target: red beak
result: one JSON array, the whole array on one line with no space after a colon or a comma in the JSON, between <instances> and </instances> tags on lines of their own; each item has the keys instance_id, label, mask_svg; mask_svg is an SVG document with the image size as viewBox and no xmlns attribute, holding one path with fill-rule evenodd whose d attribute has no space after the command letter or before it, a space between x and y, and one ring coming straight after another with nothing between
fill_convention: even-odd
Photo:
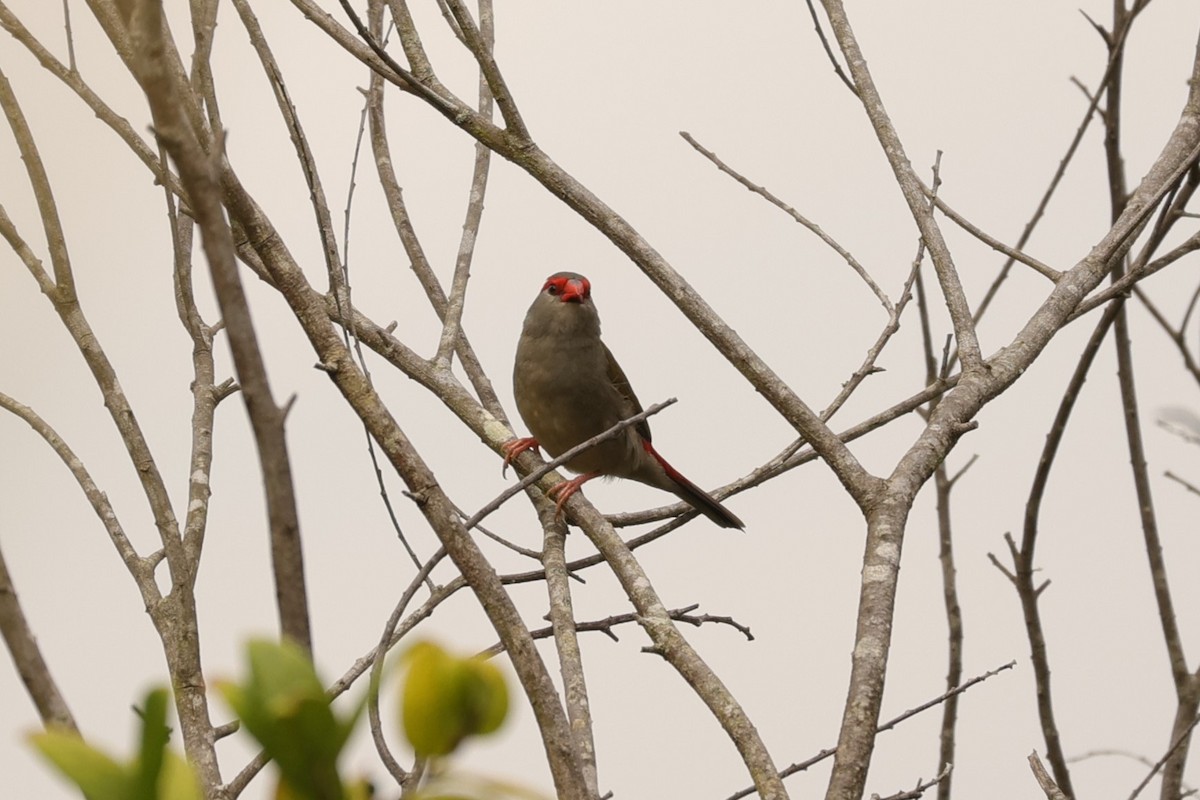
<instances>
[{"instance_id":1,"label":"red beak","mask_svg":"<svg viewBox=\"0 0 1200 800\"><path fill-rule=\"evenodd\" d=\"M574 302L581 303L585 298L585 286L583 281L576 279L571 279L564 283L560 297L561 302Z\"/></svg>"}]
</instances>

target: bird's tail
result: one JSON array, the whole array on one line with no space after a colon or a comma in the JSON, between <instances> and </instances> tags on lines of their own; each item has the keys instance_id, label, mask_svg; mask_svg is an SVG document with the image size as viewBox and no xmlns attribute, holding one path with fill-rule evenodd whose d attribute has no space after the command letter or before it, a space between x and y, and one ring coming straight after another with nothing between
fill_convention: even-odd
<instances>
[{"instance_id":1,"label":"bird's tail","mask_svg":"<svg viewBox=\"0 0 1200 800\"><path fill-rule=\"evenodd\" d=\"M664 470L672 482L672 486L666 487L680 498L707 517L720 527L727 528L744 529L744 523L720 503L681 474L659 455L648 440L643 439L642 444L644 448Z\"/></svg>"}]
</instances>

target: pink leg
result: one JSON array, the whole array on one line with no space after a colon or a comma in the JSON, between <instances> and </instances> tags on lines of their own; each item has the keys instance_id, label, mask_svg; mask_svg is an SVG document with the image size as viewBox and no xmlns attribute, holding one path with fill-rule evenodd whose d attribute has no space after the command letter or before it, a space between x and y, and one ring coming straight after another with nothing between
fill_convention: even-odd
<instances>
[{"instance_id":1,"label":"pink leg","mask_svg":"<svg viewBox=\"0 0 1200 800\"><path fill-rule=\"evenodd\" d=\"M580 489L584 483L600 475L600 472L591 472L576 477L556 485L548 491L548 497L556 498L556 518L561 518L565 502Z\"/></svg>"},{"instance_id":2,"label":"pink leg","mask_svg":"<svg viewBox=\"0 0 1200 800\"><path fill-rule=\"evenodd\" d=\"M538 441L533 437L515 438L502 446L502 451L505 455L502 470L502 477L505 474L508 466L514 459L527 450L531 449L537 451L539 447Z\"/></svg>"}]
</instances>

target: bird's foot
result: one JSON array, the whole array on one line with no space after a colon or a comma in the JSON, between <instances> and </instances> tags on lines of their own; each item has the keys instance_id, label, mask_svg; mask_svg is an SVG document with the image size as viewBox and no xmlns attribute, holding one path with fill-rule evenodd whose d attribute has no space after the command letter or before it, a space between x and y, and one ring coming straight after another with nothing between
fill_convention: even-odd
<instances>
[{"instance_id":1,"label":"bird's foot","mask_svg":"<svg viewBox=\"0 0 1200 800\"><path fill-rule=\"evenodd\" d=\"M562 518L565 503L577 492L585 482L599 475L601 473L594 472L584 474L557 484L546 491L549 497L556 500L556 519Z\"/></svg>"},{"instance_id":2,"label":"bird's foot","mask_svg":"<svg viewBox=\"0 0 1200 800\"><path fill-rule=\"evenodd\" d=\"M505 456L502 468L502 477L506 474L506 470L510 463L522 453L531 449L537 451L539 447L538 441L533 437L525 437L521 438L516 438L502 445L502 451Z\"/></svg>"}]
</instances>

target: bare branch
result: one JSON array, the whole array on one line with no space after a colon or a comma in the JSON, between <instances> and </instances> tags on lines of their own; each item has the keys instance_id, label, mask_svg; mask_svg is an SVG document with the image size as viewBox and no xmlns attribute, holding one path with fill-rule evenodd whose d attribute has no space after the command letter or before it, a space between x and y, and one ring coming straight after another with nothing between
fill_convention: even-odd
<instances>
[{"instance_id":1,"label":"bare branch","mask_svg":"<svg viewBox=\"0 0 1200 800\"><path fill-rule=\"evenodd\" d=\"M812 0L805 1L813 21L815 30L835 73L842 81L845 86L858 98L858 92L850 78L845 73L836 58L822 27Z\"/></svg>"},{"instance_id":2,"label":"bare branch","mask_svg":"<svg viewBox=\"0 0 1200 800\"><path fill-rule=\"evenodd\" d=\"M449 368L450 357L461 334L461 319L465 303L466 290L476 242L481 223L490 164L491 149L476 141L474 163L465 220L456 261L450 296L445 310L442 334L434 361L445 368ZM475 34L476 40L489 61L494 44L494 22L490 0L480 0L481 29ZM482 68L479 79L477 110L480 116L491 120L493 97L489 82L492 78Z\"/></svg>"},{"instance_id":3,"label":"bare branch","mask_svg":"<svg viewBox=\"0 0 1200 800\"><path fill-rule=\"evenodd\" d=\"M1099 349L1115 321L1118 313L1119 300L1106 309L1081 353L1046 438L1026 504L1021 545L1019 549L1011 536L1006 535L1013 563L1013 572L1006 571L993 556L988 555L1013 583L1022 607L1037 689L1037 706L1048 758L1058 783L1068 795L1073 796L1072 783L1061 741L1060 731L1054 714L1050 667L1038 599L1046 584L1035 586L1033 578L1035 549L1038 539L1041 507L1052 469L1070 418Z\"/></svg>"},{"instance_id":4,"label":"bare branch","mask_svg":"<svg viewBox=\"0 0 1200 800\"><path fill-rule=\"evenodd\" d=\"M1117 370L1127 444L1138 509L1151 575L1151 579L1172 675L1177 691L1182 690L1189 680L1189 671L1174 606L1153 499L1141 429L1133 368L1132 346L1122 302L1114 301L1119 308L1116 317L1114 330L1117 356Z\"/></svg>"},{"instance_id":5,"label":"bare branch","mask_svg":"<svg viewBox=\"0 0 1200 800\"><path fill-rule=\"evenodd\" d=\"M31 408L0 392L0 406L28 424L56 454L68 469L101 522L120 557L136 583L144 603L149 607L157 605L163 598L153 578L154 563L139 556L127 537L107 496L96 484L84 463L54 429Z\"/></svg>"},{"instance_id":6,"label":"bare branch","mask_svg":"<svg viewBox=\"0 0 1200 800\"><path fill-rule=\"evenodd\" d=\"M951 493L956 481L975 460L971 459L954 477L950 477L944 460L935 468L934 477L943 599L946 612L948 644L947 686L952 687L961 681L963 665L963 619L957 589L951 518ZM917 274L917 295L927 382L934 383L940 374L935 356L929 311L923 283ZM948 766L955 761L958 697L946 699L939 738L939 762ZM952 784L948 768L937 782L939 800L950 800ZM940 184L939 174L940 154L935 164L933 184L935 192ZM932 408L937 402L936 397L930 404ZM934 195L930 202L938 202ZM944 360L942 370L946 368Z\"/></svg>"},{"instance_id":7,"label":"bare branch","mask_svg":"<svg viewBox=\"0 0 1200 800\"><path fill-rule=\"evenodd\" d=\"M1145 293L1135 288L1132 293L1135 295L1175 346L1183 362L1184 367L1199 384L1200 382L1200 366L1188 345L1183 326L1176 328L1170 324L1154 302L1153 303Z\"/></svg>"},{"instance_id":8,"label":"bare branch","mask_svg":"<svg viewBox=\"0 0 1200 800\"><path fill-rule=\"evenodd\" d=\"M444 0L456 22L463 41L479 65L482 77L486 81L490 94L494 97L506 124L506 130L520 143L531 143L531 138L515 102L495 61L492 51L491 43L476 25L469 12L460 0Z\"/></svg>"},{"instance_id":9,"label":"bare branch","mask_svg":"<svg viewBox=\"0 0 1200 800\"><path fill-rule=\"evenodd\" d=\"M939 198L935 200L936 208L970 234L993 249L1008 256L1010 260L1024 264L1052 281L1058 281L1061 277L1062 273L1015 248L1010 247L991 236L973 224L946 204L943 199ZM976 319L982 311L976 310Z\"/></svg>"},{"instance_id":10,"label":"bare branch","mask_svg":"<svg viewBox=\"0 0 1200 800\"><path fill-rule=\"evenodd\" d=\"M228 212L245 229L279 290L304 328L320 362L331 367L330 378L370 432L411 492L420 498L420 509L473 591L510 654L517 675L534 710L557 789L564 797L581 800L587 796L579 765L569 758L570 728L548 672L513 603L489 563L454 513L453 506L427 465L361 371L331 325L325 297L315 292L286 249L280 246L273 228L227 166L222 176ZM444 385L450 376L439 375Z\"/></svg>"},{"instance_id":11,"label":"bare branch","mask_svg":"<svg viewBox=\"0 0 1200 800\"><path fill-rule=\"evenodd\" d=\"M70 261L48 180L22 114L6 78L0 72L0 103L13 130L41 212L56 276L52 282L19 241L14 246L46 294L83 357L103 397L105 405L122 440L141 486L163 546L162 555L168 563L173 591L161 602L146 604L160 638L176 690L175 701L187 753L207 785L216 786L220 780L202 673L197 620L191 588L196 566L190 561L158 466L113 367L84 314L75 292ZM123 56L130 52L118 28L121 22L105 16L101 20ZM0 230L11 243L15 233L6 216L0 213ZM137 580L140 591L153 582L152 573L148 580Z\"/></svg>"},{"instance_id":12,"label":"bare branch","mask_svg":"<svg viewBox=\"0 0 1200 800\"><path fill-rule=\"evenodd\" d=\"M638 622L649 636L656 651L672 666L697 694L717 720L738 750L763 800L780 800L788 796L770 754L756 729L740 704L712 669L681 634L645 572L626 544L606 521L579 493L567 501L575 519L612 569L626 594L638 613Z\"/></svg>"},{"instance_id":13,"label":"bare branch","mask_svg":"<svg viewBox=\"0 0 1200 800\"><path fill-rule=\"evenodd\" d=\"M177 179L167 169L154 152L128 122L100 99L75 70L73 65L69 68L56 59L28 30L4 3L0 1L0 26L8 32L39 61L42 66L76 94L100 120L110 128L150 170L158 181L170 187L173 193L177 194L181 192Z\"/></svg>"},{"instance_id":14,"label":"bare branch","mask_svg":"<svg viewBox=\"0 0 1200 800\"><path fill-rule=\"evenodd\" d=\"M439 102L422 96L445 117L496 152L522 168L593 225L625 253L745 377L819 451L858 504L867 505L880 486L880 480L866 471L857 459L793 390L777 375L635 229L541 150L522 138L503 131L461 102ZM306 0L292 0L307 16L337 39L338 43L374 67L378 62L346 40L346 32ZM387 72L384 77L394 76L395 72Z\"/></svg>"},{"instance_id":15,"label":"bare branch","mask_svg":"<svg viewBox=\"0 0 1200 800\"><path fill-rule=\"evenodd\" d=\"M1193 64L1193 84L1177 125L1117 221L1088 254L1058 281L1042 304L1010 342L986 361L985 369L973 370L965 359L963 377L930 414L928 425L897 465L868 516L868 537L859 606L860 625L853 654L852 669L838 757L828 789L828 800L856 800L862 792L873 743L873 721L877 718L890 642L899 561L906 521L915 493L966 431L974 414L1018 378L1064 324L1081 297L1097 285L1114 261L1123 257L1153 211L1183 172L1190 168L1200 144L1200 59ZM852 36L839 19L830 14L837 32L848 40ZM853 69L863 65L861 54L853 48L854 56L847 58ZM864 99L869 97L866 83L854 76ZM841 8L838 0L826 0L827 7Z\"/></svg>"},{"instance_id":16,"label":"bare branch","mask_svg":"<svg viewBox=\"0 0 1200 800\"><path fill-rule=\"evenodd\" d=\"M923 796L926 791L936 785L939 789L939 797L943 794L943 787L948 786L952 770L952 764L946 761L941 772L933 778L927 781L918 780L917 785L911 790L901 791L881 799L884 800L915 800Z\"/></svg>"},{"instance_id":17,"label":"bare branch","mask_svg":"<svg viewBox=\"0 0 1200 800\"><path fill-rule=\"evenodd\" d=\"M238 377L256 439L265 486L279 614L283 634L310 650L312 643L299 534L299 524L284 429L284 413L274 402L238 270L231 233L225 219L220 193L219 170L214 162L220 158L221 142L199 140L185 105L193 96L188 87L177 80L178 71L169 65L174 48L166 39L161 4L148 0L122 12L137 49L132 71L146 95L154 121L156 134L174 160L202 235L202 243L212 274L214 287L229 338Z\"/></svg>"},{"instance_id":18,"label":"bare branch","mask_svg":"<svg viewBox=\"0 0 1200 800\"><path fill-rule=\"evenodd\" d=\"M320 239L331 291L339 301L344 294L346 302L350 302L349 288L345 283L345 268L339 255L331 212L318 171L317 164L295 106L292 101L281 71L267 42L256 17L246 0L232 0L274 94L277 106L285 124L296 153L297 162L309 191L309 196L315 217L315 228Z\"/></svg>"},{"instance_id":19,"label":"bare branch","mask_svg":"<svg viewBox=\"0 0 1200 800\"><path fill-rule=\"evenodd\" d=\"M74 45L74 37L72 32L70 12L70 4L69 0L63 0L63 12L65 33L68 50L68 58L69 70L73 73L77 72L77 68Z\"/></svg>"},{"instance_id":20,"label":"bare branch","mask_svg":"<svg viewBox=\"0 0 1200 800\"><path fill-rule=\"evenodd\" d=\"M204 322L196 305L192 283L193 219L180 215L176 197L164 185L164 196L170 226L174 266L173 274L176 306L180 320L192 343L192 381L193 411L191 425L191 451L188 475L188 501L183 534L184 549L190 562L198 565L201 556L208 519L213 453L213 432L216 408L227 391L231 379L219 386L215 385L215 367L212 348L215 329Z\"/></svg>"},{"instance_id":21,"label":"bare branch","mask_svg":"<svg viewBox=\"0 0 1200 800\"><path fill-rule=\"evenodd\" d=\"M696 604L669 610L668 614L671 619L697 627L707 623L723 624L733 628L746 637L747 641L755 641L749 628L726 615L693 614L700 606ZM614 629L620 626L637 623L639 616L635 613L612 614L602 619L581 622L573 621L572 625L574 632L600 632L615 642L620 640ZM549 637L555 634L553 626L532 630L531 634L536 639ZM483 655L493 656L503 652L503 647L499 644L495 644L482 651ZM649 647L643 651L657 652L655 648Z\"/></svg>"},{"instance_id":22,"label":"bare branch","mask_svg":"<svg viewBox=\"0 0 1200 800\"><path fill-rule=\"evenodd\" d=\"M1017 662L1013 661L977 676L937 697L903 713L885 722L876 729L877 734L893 728L912 717L966 691L976 685L1001 672L1015 667ZM810 767L836 754L836 748L828 748L804 761L792 764L780 773L781 778L806 770ZM753 787L749 787L729 796L726 800L738 800L753 793Z\"/></svg>"},{"instance_id":23,"label":"bare branch","mask_svg":"<svg viewBox=\"0 0 1200 800\"><path fill-rule=\"evenodd\" d=\"M599 797L596 754L591 709L581 651L579 645L565 554L567 527L558 517L555 505L546 498L538 503L539 518L543 529L543 562L545 566L550 622L558 658L566 708L571 727L574 753L581 765L585 781L591 797Z\"/></svg>"},{"instance_id":24,"label":"bare branch","mask_svg":"<svg viewBox=\"0 0 1200 800\"><path fill-rule=\"evenodd\" d=\"M1164 476L1182 485L1186 489L1193 494L1200 495L1200 488L1182 478L1170 471L1165 471Z\"/></svg>"},{"instance_id":25,"label":"bare branch","mask_svg":"<svg viewBox=\"0 0 1200 800\"><path fill-rule=\"evenodd\" d=\"M1182 750L1186 750L1193 732L1200 720L1200 716L1193 716L1192 720L1186 726L1183 731L1179 733L1163 755L1157 762L1153 764L1149 772L1145 777L1131 793L1129 800L1134 800L1149 783L1158 772Z\"/></svg>"},{"instance_id":26,"label":"bare branch","mask_svg":"<svg viewBox=\"0 0 1200 800\"><path fill-rule=\"evenodd\" d=\"M336 41L386 79L425 100L432 106L451 117L462 103L452 95L448 97L424 84L390 56L362 22L348 0L339 0L342 8L351 20L361 39L376 58L368 58L366 53L350 38L349 33L309 0L292 0L304 12L306 17L315 22Z\"/></svg>"},{"instance_id":27,"label":"bare branch","mask_svg":"<svg viewBox=\"0 0 1200 800\"><path fill-rule=\"evenodd\" d=\"M946 243L926 201L921 182L914 172L905 154L903 146L879 95L840 0L823 0L832 29L846 59L849 70L865 110L909 208L933 261L952 322L965 370L971 372L982 369L982 357L970 308Z\"/></svg>"},{"instance_id":28,"label":"bare branch","mask_svg":"<svg viewBox=\"0 0 1200 800\"><path fill-rule=\"evenodd\" d=\"M2 551L0 551L0 636L5 642L17 671L45 726L67 729L78 733L78 727L73 716L52 675L22 608Z\"/></svg>"},{"instance_id":29,"label":"bare branch","mask_svg":"<svg viewBox=\"0 0 1200 800\"><path fill-rule=\"evenodd\" d=\"M1018 251L1022 251L1040 222L1077 151L1096 112L1100 99L1099 93L1089 96L1089 104L1056 170L1013 248ZM978 305L975 314L977 322L985 312L1009 273L1015 260L1011 256L1002 266L993 282ZM1119 65L1114 51L1110 53L1100 84L1104 86ZM1128 26L1119 32L1119 46L1123 46L1128 30Z\"/></svg>"},{"instance_id":30,"label":"bare branch","mask_svg":"<svg viewBox=\"0 0 1200 800\"><path fill-rule=\"evenodd\" d=\"M1028 760L1037 782L1042 789L1048 800L1071 800L1071 796L1060 789L1046 771L1035 750L1029 755Z\"/></svg>"},{"instance_id":31,"label":"bare branch","mask_svg":"<svg viewBox=\"0 0 1200 800\"><path fill-rule=\"evenodd\" d=\"M813 233L840 256L867 285L889 314L895 312L891 301L861 264L846 250L817 224L810 221L791 206L760 185L753 183L728 165L713 152L705 148L688 132L682 130L679 135L721 171L728 175L751 192L757 194L792 217L795 221Z\"/></svg>"},{"instance_id":32,"label":"bare branch","mask_svg":"<svg viewBox=\"0 0 1200 800\"><path fill-rule=\"evenodd\" d=\"M410 266L436 314L446 328L449 310L449 301L421 245L404 201L400 185L396 177L385 123L383 79L377 74L372 74L368 92L368 114L372 147L377 173L397 235L410 261ZM484 371L459 321L454 343L459 360L484 408L501 422L507 424L507 418L490 380ZM411 20L402 16L398 22L402 42L414 63L423 63L424 55L413 32L407 39L404 32L411 27ZM381 16L371 18L372 31L381 26Z\"/></svg>"}]
</instances>

